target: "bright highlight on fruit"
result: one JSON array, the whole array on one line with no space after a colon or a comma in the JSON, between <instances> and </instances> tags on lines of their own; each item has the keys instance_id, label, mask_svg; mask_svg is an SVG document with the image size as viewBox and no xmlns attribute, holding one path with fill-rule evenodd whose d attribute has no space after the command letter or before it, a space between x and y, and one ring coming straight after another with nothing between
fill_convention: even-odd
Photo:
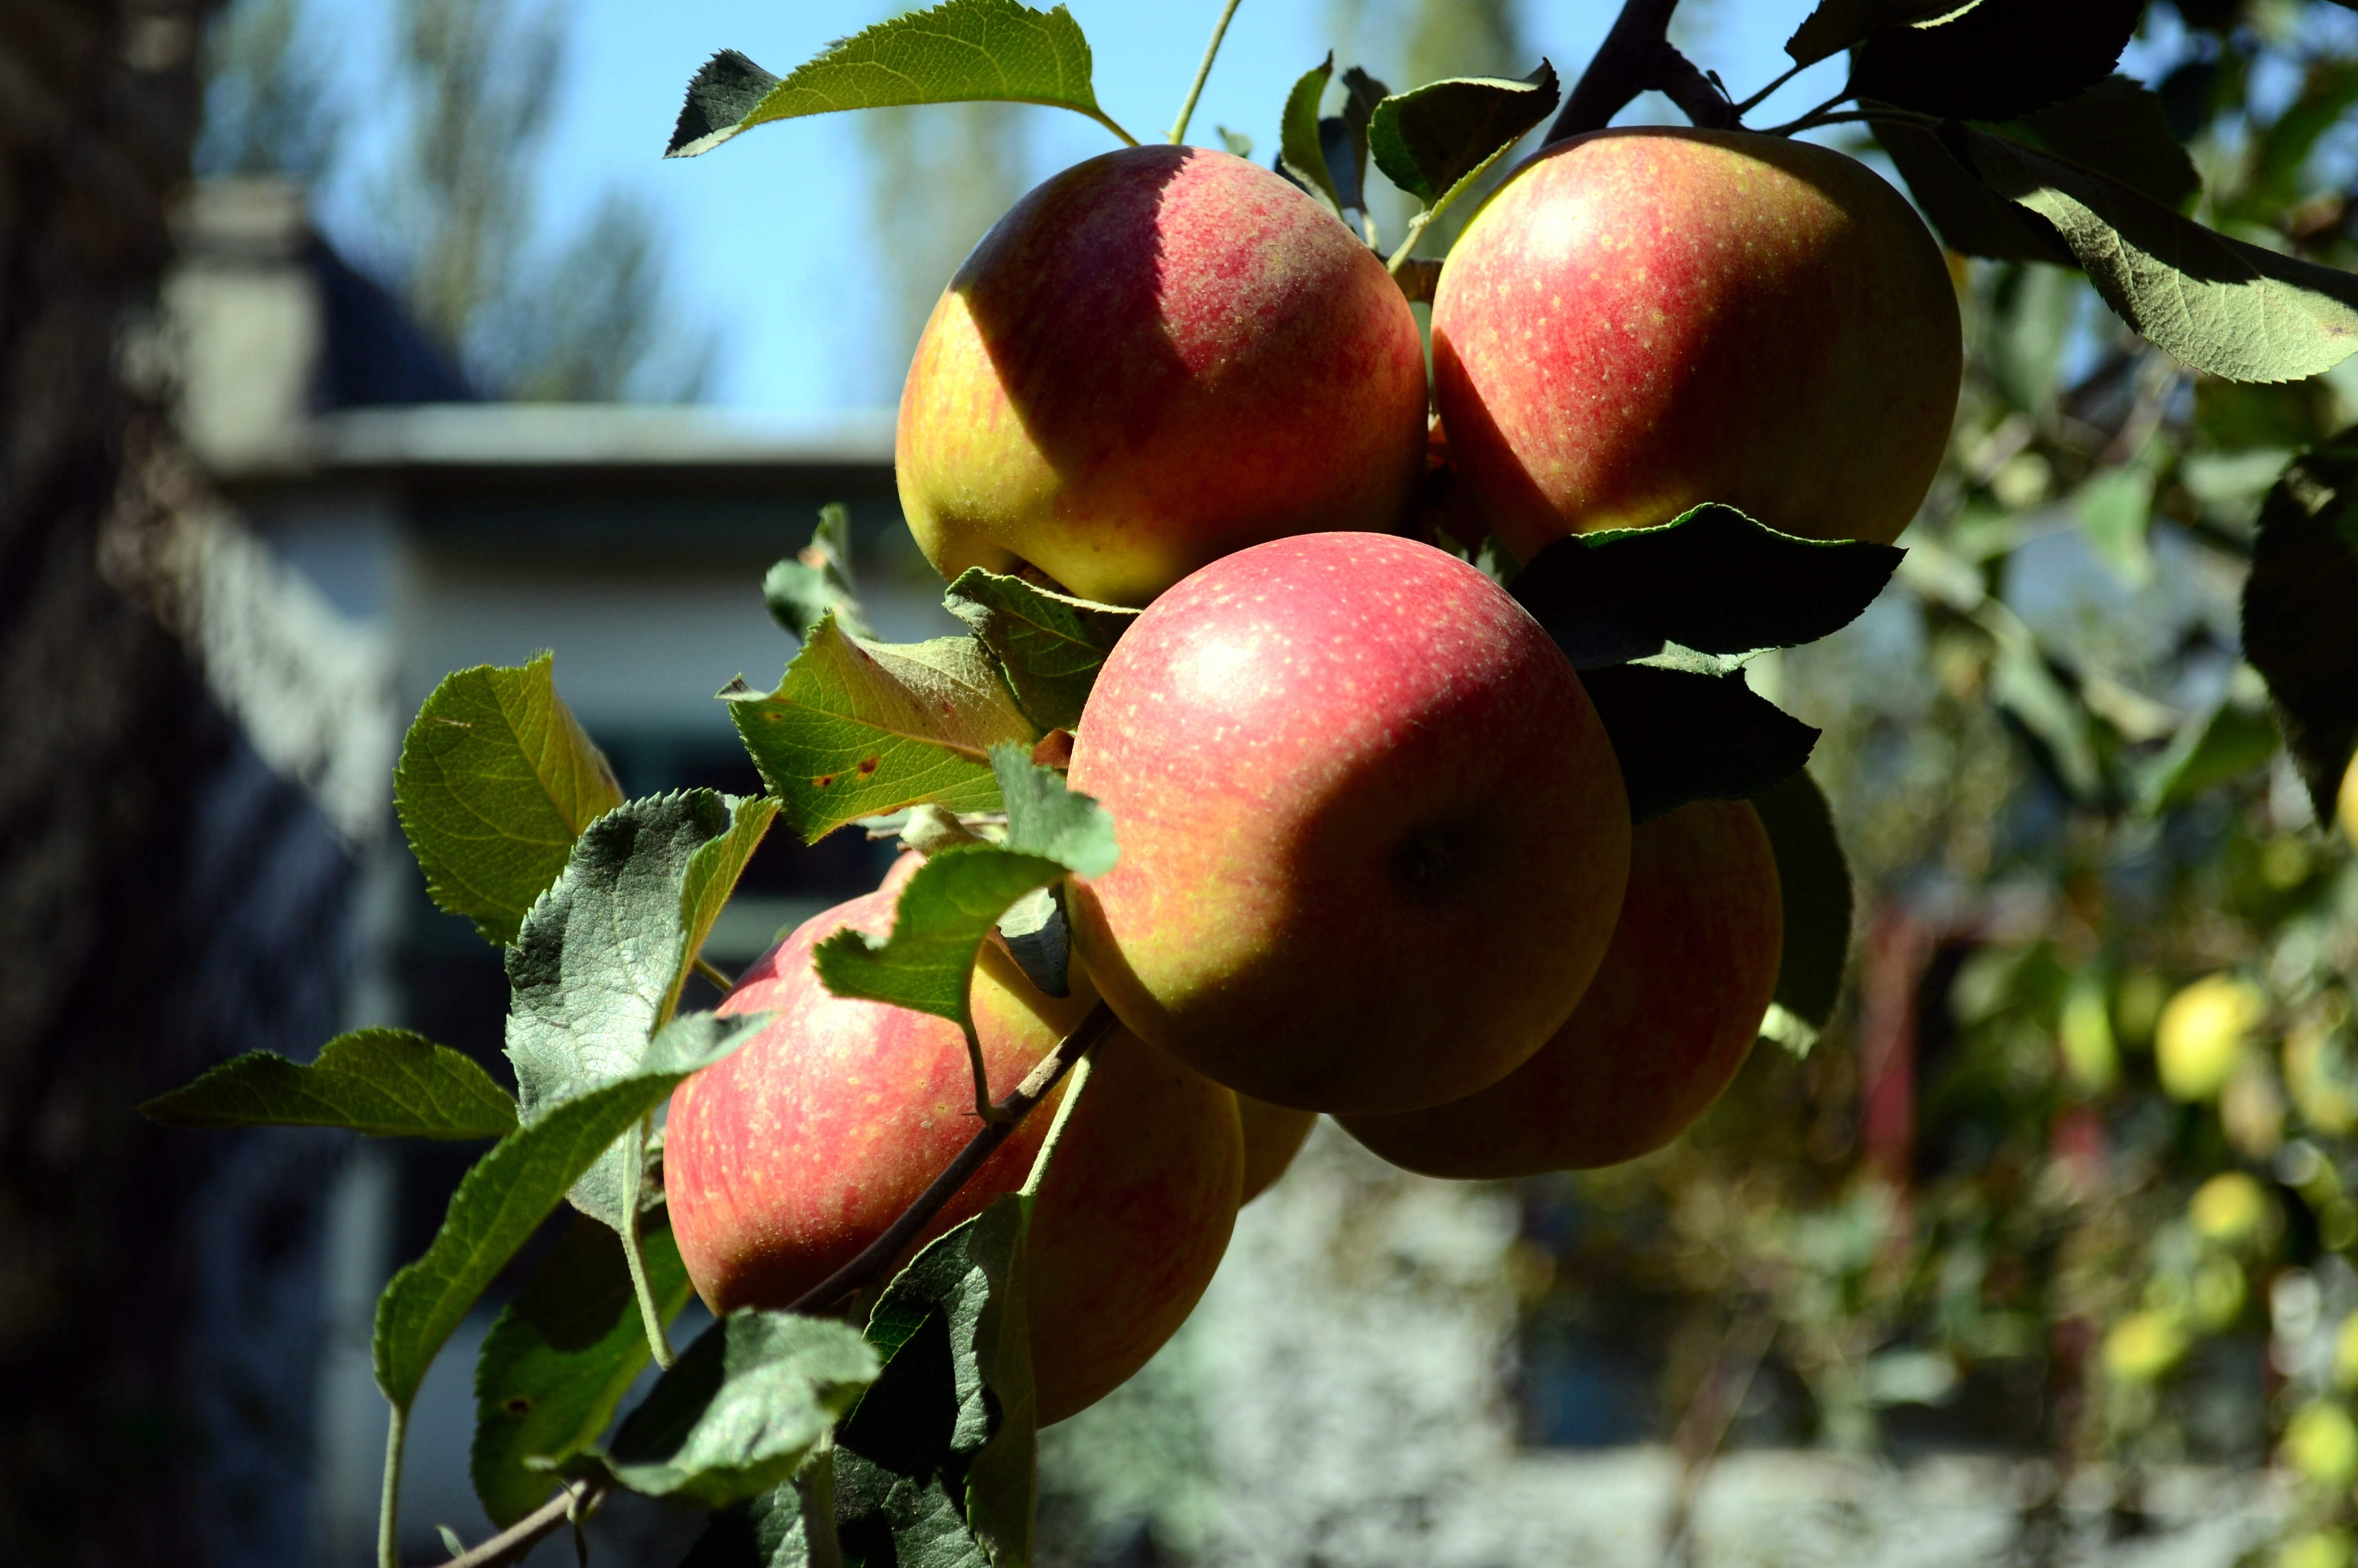
<instances>
[{"instance_id":1,"label":"bright highlight on fruit","mask_svg":"<svg viewBox=\"0 0 2358 1568\"><path fill-rule=\"evenodd\" d=\"M921 338L902 398L895 456L902 506L921 548L947 579L969 567L1040 574L1085 599L1139 606L1216 557L1264 540L1318 530L1401 528L1424 460L1426 395L1422 344L1407 302L1376 257L1327 211L1272 171L1220 152L1152 146L1109 153L1064 171L1028 195L987 234L949 285Z\"/></svg>"},{"instance_id":2,"label":"bright highlight on fruit","mask_svg":"<svg viewBox=\"0 0 2358 1568\"><path fill-rule=\"evenodd\" d=\"M1102 996L1132 1031L1240 1093L1298 1108L1343 1112L1411 1109L1462 1097L1503 1076L1534 1054L1581 999L1609 940L1628 866L1629 822L1619 770L1596 714L1563 654L1523 610L1483 573L1440 550L1399 538L1332 532L1259 545L1200 570L1149 607L1109 657L1084 710L1069 772L1071 787L1099 798L1117 822L1121 859L1109 873L1073 889L1074 941Z\"/></svg>"},{"instance_id":3,"label":"bright highlight on fruit","mask_svg":"<svg viewBox=\"0 0 2358 1568\"><path fill-rule=\"evenodd\" d=\"M2180 989L2164 1007L2156 1028L2155 1055L2162 1088L2173 1098L2192 1103L2217 1096L2234 1075L2246 1041L2266 1013L2266 999L2255 984L2234 976L2220 974L2201 979Z\"/></svg>"},{"instance_id":4,"label":"bright highlight on fruit","mask_svg":"<svg viewBox=\"0 0 2358 1568\"><path fill-rule=\"evenodd\" d=\"M1467 227L1444 269L1433 308L1434 395L1453 456L1500 541L1520 560L1565 534L1661 524L1702 502L1725 502L1790 535L1890 542L1915 515L1945 450L1959 391L1963 351L1956 300L1942 254L1907 201L1864 164L1817 145L1740 132L1650 128L1604 132L1563 142L1523 168Z\"/></svg>"}]
</instances>

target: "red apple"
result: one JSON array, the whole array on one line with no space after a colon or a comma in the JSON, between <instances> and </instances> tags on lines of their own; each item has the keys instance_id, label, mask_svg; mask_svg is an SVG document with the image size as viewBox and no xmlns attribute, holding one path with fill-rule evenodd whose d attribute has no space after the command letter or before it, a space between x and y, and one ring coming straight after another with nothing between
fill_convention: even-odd
<instances>
[{"instance_id":1,"label":"red apple","mask_svg":"<svg viewBox=\"0 0 2358 1568\"><path fill-rule=\"evenodd\" d=\"M959 1030L937 1017L828 993L810 968L813 946L846 925L880 935L892 925L893 894L882 889L813 918L751 969L718 1011L775 1012L773 1022L733 1056L688 1080L673 1098L665 1138L665 1181L672 1225L692 1281L716 1314L744 1304L782 1308L860 1253L918 1195L976 1131L970 1071ZM1059 1421L1099 1399L1141 1366L1188 1314L1223 1255L1239 1198L1243 1141L1232 1094L1120 1030L1095 1048L1090 1078L1034 1206L1029 1250L1029 1288L1040 1421ZM1085 984L1062 1001L1042 995L996 946L986 946L970 998L995 1097L1003 1096L1094 1004ZM922 1239L931 1239L1023 1184L1054 1114L1054 1100L1038 1107L972 1178Z\"/></svg>"},{"instance_id":2,"label":"red apple","mask_svg":"<svg viewBox=\"0 0 2358 1568\"><path fill-rule=\"evenodd\" d=\"M1336 532L1275 541L1215 561L1163 596L1134 622L1100 671L1076 734L1068 778L1111 810L1121 858L1108 875L1076 886L1070 902L1076 945L1098 989L1130 1029L1238 1092L1300 1109L1406 1110L1470 1094L1520 1065L1571 1012L1608 942L1626 873L1629 828L1624 784L1603 728L1570 665L1544 632L1487 576L1444 552L1402 538Z\"/></svg>"},{"instance_id":3,"label":"red apple","mask_svg":"<svg viewBox=\"0 0 2358 1568\"><path fill-rule=\"evenodd\" d=\"M1781 897L1773 849L1757 814L1744 802L1704 801L1689 805L1638 827L1633 837L1627 892L1608 951L1587 993L1569 1020L1534 1057L1494 1085L1453 1103L1402 1115L1340 1118L1347 1131L1394 1164L1432 1176L1496 1179L1620 1162L1662 1146L1689 1126L1716 1099L1746 1059L1774 992L1782 951Z\"/></svg>"},{"instance_id":4,"label":"red apple","mask_svg":"<svg viewBox=\"0 0 2358 1568\"><path fill-rule=\"evenodd\" d=\"M1241 1203L1249 1203L1275 1183L1285 1172L1306 1140L1317 1118L1314 1112L1277 1106L1239 1094L1237 1098L1242 1130L1244 1155Z\"/></svg>"},{"instance_id":5,"label":"red apple","mask_svg":"<svg viewBox=\"0 0 2358 1568\"><path fill-rule=\"evenodd\" d=\"M1652 127L1596 133L1561 143L1522 168L1470 223L1445 263L1433 311L1434 395L1453 458L1505 547L1522 560L1565 534L1660 524L1704 501L1730 503L1773 528L1810 537L1892 540L1913 518L1946 449L1961 380L1961 337L1954 293L1942 253L1904 198L1861 163L1820 146L1747 133Z\"/></svg>"},{"instance_id":6,"label":"red apple","mask_svg":"<svg viewBox=\"0 0 2358 1568\"><path fill-rule=\"evenodd\" d=\"M1037 573L1087 599L1141 605L1193 569L1246 545L1324 528L1395 529L1404 523L1422 466L1427 385L1419 330L1403 297L1377 258L1325 209L1271 170L1221 152L1159 146L1115 151L1065 170L1029 194L986 235L950 283L922 335L901 401L895 458L902 507L922 549L946 579L970 567Z\"/></svg>"}]
</instances>

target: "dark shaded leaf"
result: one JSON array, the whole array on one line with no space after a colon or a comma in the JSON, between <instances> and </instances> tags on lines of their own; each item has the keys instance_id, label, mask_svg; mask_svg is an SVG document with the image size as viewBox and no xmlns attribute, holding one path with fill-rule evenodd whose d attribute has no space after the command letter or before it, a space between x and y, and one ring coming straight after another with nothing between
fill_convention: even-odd
<instances>
[{"instance_id":1,"label":"dark shaded leaf","mask_svg":"<svg viewBox=\"0 0 2358 1568\"><path fill-rule=\"evenodd\" d=\"M873 635L858 599L851 576L851 546L849 511L841 503L824 505L809 543L795 556L775 563L765 576L763 593L769 611L781 626L800 640L830 613L853 635L870 639Z\"/></svg>"},{"instance_id":2,"label":"dark shaded leaf","mask_svg":"<svg viewBox=\"0 0 2358 1568\"><path fill-rule=\"evenodd\" d=\"M595 1162L692 1072L719 1061L760 1032L767 1015L720 1020L699 1014L677 1020L653 1044L642 1071L552 1108L535 1122L502 1140L467 1173L451 1200L443 1225L424 1255L397 1271L377 1301L372 1359L379 1387L396 1407L406 1411L439 1347L503 1267Z\"/></svg>"},{"instance_id":3,"label":"dark shaded leaf","mask_svg":"<svg viewBox=\"0 0 2358 1568\"><path fill-rule=\"evenodd\" d=\"M448 676L427 700L406 737L394 779L395 810L438 907L471 919L487 942L512 943L524 914L563 870L573 840L590 822L622 801L622 792L606 762L554 690L551 654L544 652L521 667L479 666Z\"/></svg>"},{"instance_id":4,"label":"dark shaded leaf","mask_svg":"<svg viewBox=\"0 0 2358 1568\"><path fill-rule=\"evenodd\" d=\"M1870 124L1872 130L1945 245L1964 254L2001 260L2033 261L2070 266L2077 262L2050 224L1996 193L1950 149L1938 133L1918 125L1887 121Z\"/></svg>"},{"instance_id":5,"label":"dark shaded leaf","mask_svg":"<svg viewBox=\"0 0 2358 1568\"><path fill-rule=\"evenodd\" d=\"M2358 427L2295 460L2264 502L2242 609L2244 655L2266 681L2286 743L2308 786L2320 824L2334 820L2336 792L2358 743L2358 634L2353 634L2353 607L2358 605Z\"/></svg>"},{"instance_id":6,"label":"dark shaded leaf","mask_svg":"<svg viewBox=\"0 0 2358 1568\"><path fill-rule=\"evenodd\" d=\"M2111 75L2145 7L2146 0L2084 0L2060 7L2050 0L1982 0L1949 19L1923 25L1881 26L1866 37L1855 59L1851 81L1856 95L1947 118L2000 121L2016 118L2082 92Z\"/></svg>"},{"instance_id":7,"label":"dark shaded leaf","mask_svg":"<svg viewBox=\"0 0 2358 1568\"><path fill-rule=\"evenodd\" d=\"M586 1217L577 1217L555 1248L540 1260L519 1297L503 1310L485 1339L475 1371L476 1423L471 1454L472 1483L491 1521L503 1529L546 1501L553 1484L546 1466L587 1450L606 1431L620 1402L650 1359L650 1348L616 1232ZM642 1227L642 1245L652 1292L665 1325L683 1309L693 1290L668 1227Z\"/></svg>"},{"instance_id":8,"label":"dark shaded leaf","mask_svg":"<svg viewBox=\"0 0 2358 1568\"><path fill-rule=\"evenodd\" d=\"M967 624L990 653L1025 714L1044 730L1074 729L1106 656L1141 611L1052 592L1017 578L969 568L951 585L945 600L946 608Z\"/></svg>"},{"instance_id":9,"label":"dark shaded leaf","mask_svg":"<svg viewBox=\"0 0 2358 1568\"><path fill-rule=\"evenodd\" d=\"M1621 767L1634 820L1644 821L1696 799L1749 799L1803 766L1820 731L1790 717L1750 690L1740 675L1718 676L1624 664L1584 672L1582 680L1604 723Z\"/></svg>"},{"instance_id":10,"label":"dark shaded leaf","mask_svg":"<svg viewBox=\"0 0 2358 1568\"><path fill-rule=\"evenodd\" d=\"M330 1040L311 1065L301 1065L271 1053L250 1053L213 1067L189 1085L139 1106L140 1114L164 1126L196 1128L265 1125L334 1126L373 1136L464 1141L500 1138L516 1128L515 1101L471 1059L408 1031L378 1028L357 1031Z\"/></svg>"},{"instance_id":11,"label":"dark shaded leaf","mask_svg":"<svg viewBox=\"0 0 2358 1568\"><path fill-rule=\"evenodd\" d=\"M2114 76L2080 94L2021 118L2008 129L2017 137L2117 181L2163 205L2176 209L2199 191L2201 181L2190 157L2173 134L2158 97L2132 78Z\"/></svg>"},{"instance_id":12,"label":"dark shaded leaf","mask_svg":"<svg viewBox=\"0 0 2358 1568\"><path fill-rule=\"evenodd\" d=\"M1070 931L1058 886L1042 887L1018 900L1000 921L997 929L1008 951L1033 984L1046 995L1058 998L1069 997Z\"/></svg>"},{"instance_id":13,"label":"dark shaded leaf","mask_svg":"<svg viewBox=\"0 0 2358 1568\"><path fill-rule=\"evenodd\" d=\"M1481 78L1454 79L1433 82L1381 100L1369 116L1368 146L1379 167L1394 184L1433 208L1483 172L1553 110L1559 96L1559 83L1552 65L1544 59L1533 72L1520 81Z\"/></svg>"},{"instance_id":14,"label":"dark shaded leaf","mask_svg":"<svg viewBox=\"0 0 2358 1568\"><path fill-rule=\"evenodd\" d=\"M665 157L693 157L763 123L841 110L970 101L1018 102L1067 108L1104 122L1093 92L1091 51L1080 28L1062 5L1044 13L1009 0L946 0L930 9L903 13L840 40L782 80L732 49L717 54L693 78Z\"/></svg>"},{"instance_id":15,"label":"dark shaded leaf","mask_svg":"<svg viewBox=\"0 0 2358 1568\"><path fill-rule=\"evenodd\" d=\"M1967 159L1992 189L2052 224L2113 309L2157 346L2192 367L2234 380L2267 382L2302 379L2331 367L2358 349L2358 278L2333 268L2271 253L2214 232L2113 180L1969 126L1946 126L1952 150Z\"/></svg>"},{"instance_id":16,"label":"dark shaded leaf","mask_svg":"<svg viewBox=\"0 0 2358 1568\"><path fill-rule=\"evenodd\" d=\"M787 1481L874 1379L880 1365L877 1352L858 1330L837 1321L746 1307L729 1314L703 1332L622 1422L601 1460L621 1484L647 1496L683 1498L715 1509L758 1496Z\"/></svg>"},{"instance_id":17,"label":"dark shaded leaf","mask_svg":"<svg viewBox=\"0 0 2358 1568\"><path fill-rule=\"evenodd\" d=\"M1783 949L1772 1006L1761 1032L1800 1056L1807 1055L1831 1018L1839 999L1849 954L1854 897L1850 874L1823 793L1804 769L1751 797L1751 803L1767 830L1776 857L1782 900Z\"/></svg>"},{"instance_id":18,"label":"dark shaded leaf","mask_svg":"<svg viewBox=\"0 0 2358 1568\"><path fill-rule=\"evenodd\" d=\"M680 1568L843 1568L844 1560L835 1537L834 1452L830 1449L817 1455L789 1484L714 1514Z\"/></svg>"},{"instance_id":19,"label":"dark shaded leaf","mask_svg":"<svg viewBox=\"0 0 2358 1568\"><path fill-rule=\"evenodd\" d=\"M1879 25L1914 20L1930 11L1942 14L1955 7L1942 0L1822 0L1805 18L1783 48L1798 65L1809 65L1854 47Z\"/></svg>"},{"instance_id":20,"label":"dark shaded leaf","mask_svg":"<svg viewBox=\"0 0 2358 1568\"><path fill-rule=\"evenodd\" d=\"M1277 168L1305 190L1323 199L1339 215L1341 204L1323 148L1320 132L1319 104L1332 73L1333 59L1331 50L1321 65L1301 75L1290 91L1282 113Z\"/></svg>"},{"instance_id":21,"label":"dark shaded leaf","mask_svg":"<svg viewBox=\"0 0 2358 1568\"><path fill-rule=\"evenodd\" d=\"M1881 590L1905 553L1895 546L1852 541L1819 542L1777 533L1727 505L1702 505L1660 526L1570 535L1548 545L1510 581L1510 591L1584 671L1652 654L1672 643L1705 654L1740 654L1812 642L1850 623Z\"/></svg>"}]
</instances>

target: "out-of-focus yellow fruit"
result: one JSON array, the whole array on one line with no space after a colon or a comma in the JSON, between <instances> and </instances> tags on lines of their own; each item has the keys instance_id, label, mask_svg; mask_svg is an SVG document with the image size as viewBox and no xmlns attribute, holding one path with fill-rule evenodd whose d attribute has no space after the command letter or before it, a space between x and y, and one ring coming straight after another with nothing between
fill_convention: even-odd
<instances>
[{"instance_id":1,"label":"out-of-focus yellow fruit","mask_svg":"<svg viewBox=\"0 0 2358 1568\"><path fill-rule=\"evenodd\" d=\"M2059 1025L2059 1042L2067 1072L2074 1085L2093 1093L2111 1087L2118 1075L2118 1054L2105 991L2101 982L2085 976L2073 983L2063 1002Z\"/></svg>"},{"instance_id":2,"label":"out-of-focus yellow fruit","mask_svg":"<svg viewBox=\"0 0 2358 1568\"><path fill-rule=\"evenodd\" d=\"M2187 1347L2184 1336L2176 1324L2165 1315L2148 1310L2128 1314L2113 1325L2104 1336L2101 1353L2104 1368L2112 1379L2121 1382L2147 1382L2158 1378L2178 1361Z\"/></svg>"},{"instance_id":3,"label":"out-of-focus yellow fruit","mask_svg":"<svg viewBox=\"0 0 2358 1568\"><path fill-rule=\"evenodd\" d=\"M2276 1568L2350 1568L2352 1558L2351 1541L2346 1533L2336 1529L2307 1532L2288 1538L2279 1545L2276 1558Z\"/></svg>"},{"instance_id":4,"label":"out-of-focus yellow fruit","mask_svg":"<svg viewBox=\"0 0 2358 1568\"><path fill-rule=\"evenodd\" d=\"M2215 1333L2231 1325L2241 1312L2247 1293L2243 1269L2234 1259L2214 1255L2202 1263L2195 1274L2191 1304L2196 1320L2204 1330Z\"/></svg>"},{"instance_id":5,"label":"out-of-focus yellow fruit","mask_svg":"<svg viewBox=\"0 0 2358 1568\"><path fill-rule=\"evenodd\" d=\"M2358 1388L2358 1312L2343 1320L2336 1335L2332 1376L2337 1386L2346 1389Z\"/></svg>"},{"instance_id":6,"label":"out-of-focus yellow fruit","mask_svg":"<svg viewBox=\"0 0 2358 1568\"><path fill-rule=\"evenodd\" d=\"M2354 756L2345 773L2339 795L2340 816L2344 832L2354 845L2358 845L2358 756Z\"/></svg>"},{"instance_id":7,"label":"out-of-focus yellow fruit","mask_svg":"<svg viewBox=\"0 0 2358 1568\"><path fill-rule=\"evenodd\" d=\"M2224 1245L2235 1245L2255 1236L2269 1216L2269 1200L2266 1189L2254 1178L2242 1172L2228 1172L2212 1178L2200 1187L2190 1201L2189 1218L2198 1235L2207 1240Z\"/></svg>"},{"instance_id":8,"label":"out-of-focus yellow fruit","mask_svg":"<svg viewBox=\"0 0 2358 1568\"><path fill-rule=\"evenodd\" d=\"M2288 1422L2281 1446L2283 1456L2305 1478L2326 1487L2340 1488L2358 1477L2358 1425L2340 1404L2321 1401L2303 1407Z\"/></svg>"},{"instance_id":9,"label":"out-of-focus yellow fruit","mask_svg":"<svg viewBox=\"0 0 2358 1568\"><path fill-rule=\"evenodd\" d=\"M2329 1050L2330 1035L2321 1023L2311 1019L2292 1029L2284 1044L2285 1085L2297 1109L2314 1130L2331 1136L2342 1135L2358 1126L2358 1091L2336 1070Z\"/></svg>"},{"instance_id":10,"label":"out-of-focus yellow fruit","mask_svg":"<svg viewBox=\"0 0 2358 1568\"><path fill-rule=\"evenodd\" d=\"M2216 974L2197 980L2179 990L2163 1009L2157 1026L2155 1046L2158 1070L2162 1087L2172 1098L2189 1102L2208 1099L2218 1094L2233 1075L2248 1037L2265 1015L2267 1000L2255 986L2233 975Z\"/></svg>"}]
</instances>

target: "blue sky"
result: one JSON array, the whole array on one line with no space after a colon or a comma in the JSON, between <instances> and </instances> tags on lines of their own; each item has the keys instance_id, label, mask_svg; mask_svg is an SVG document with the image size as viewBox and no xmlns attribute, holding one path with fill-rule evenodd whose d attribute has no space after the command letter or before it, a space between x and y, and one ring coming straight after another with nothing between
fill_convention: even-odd
<instances>
[{"instance_id":1,"label":"blue sky","mask_svg":"<svg viewBox=\"0 0 2358 1568\"><path fill-rule=\"evenodd\" d=\"M665 222L674 279L688 309L724 327L714 402L751 410L821 410L889 400L889 377L865 345L879 306L863 253L869 243L866 171L849 116L823 116L765 126L696 160L659 158L688 76L716 49L733 46L782 74L839 38L901 8L883 0L708 0L657 6L635 0L570 0L568 69L538 191L545 219L558 229L616 181L646 193ZM1217 0L1069 0L1094 49L1098 95L1109 113L1143 139L1167 130L1218 10ZM1334 43L1335 0L1243 0L1188 136L1216 146L1218 124L1247 133L1266 154L1287 86ZM1786 63L1779 47L1812 0L1691 0L1690 51L1741 96L1763 84ZM389 46L388 0L313 0L315 33L365 103ZM1526 4L1524 31L1569 80L1595 48L1618 5L1601 0ZM1033 109L1034 178L1115 145L1107 131L1074 114ZM1768 109L1798 113L1839 85L1840 64L1827 61L1779 94ZM334 232L341 195L322 200L322 220ZM1656 100L1628 117L1660 118L1667 106ZM363 148L378 126L354 126Z\"/></svg>"}]
</instances>

